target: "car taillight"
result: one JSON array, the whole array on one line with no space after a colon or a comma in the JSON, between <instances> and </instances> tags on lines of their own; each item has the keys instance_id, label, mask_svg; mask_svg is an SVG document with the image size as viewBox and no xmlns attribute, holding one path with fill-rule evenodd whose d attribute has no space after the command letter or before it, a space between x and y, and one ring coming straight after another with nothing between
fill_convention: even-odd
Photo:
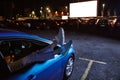
<instances>
[{"instance_id":1,"label":"car taillight","mask_svg":"<svg viewBox=\"0 0 120 80\"><path fill-rule=\"evenodd\" d=\"M64 24L64 22L61 22L61 24Z\"/></svg>"}]
</instances>

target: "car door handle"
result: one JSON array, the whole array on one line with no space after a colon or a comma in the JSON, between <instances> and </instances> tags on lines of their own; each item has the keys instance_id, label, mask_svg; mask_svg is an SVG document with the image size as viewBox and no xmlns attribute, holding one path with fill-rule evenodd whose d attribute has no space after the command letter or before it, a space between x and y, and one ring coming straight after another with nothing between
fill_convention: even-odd
<instances>
[{"instance_id":1,"label":"car door handle","mask_svg":"<svg viewBox=\"0 0 120 80\"><path fill-rule=\"evenodd\" d=\"M28 76L28 80L35 80L36 76L37 75L32 74Z\"/></svg>"}]
</instances>

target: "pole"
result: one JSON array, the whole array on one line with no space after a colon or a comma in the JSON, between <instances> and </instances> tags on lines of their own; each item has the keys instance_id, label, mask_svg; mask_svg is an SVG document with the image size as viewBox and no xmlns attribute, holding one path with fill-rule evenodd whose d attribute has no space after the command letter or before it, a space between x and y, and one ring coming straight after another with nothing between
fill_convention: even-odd
<instances>
[{"instance_id":1,"label":"pole","mask_svg":"<svg viewBox=\"0 0 120 80\"><path fill-rule=\"evenodd\" d=\"M104 17L104 12L105 4L102 4L102 17Z\"/></svg>"}]
</instances>

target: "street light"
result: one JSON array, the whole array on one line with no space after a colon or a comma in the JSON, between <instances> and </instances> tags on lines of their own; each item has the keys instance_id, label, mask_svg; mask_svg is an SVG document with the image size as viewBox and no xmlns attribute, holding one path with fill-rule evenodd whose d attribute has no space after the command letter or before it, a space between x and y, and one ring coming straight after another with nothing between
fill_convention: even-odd
<instances>
[{"instance_id":1,"label":"street light","mask_svg":"<svg viewBox=\"0 0 120 80\"><path fill-rule=\"evenodd\" d=\"M68 14L68 6L65 6L65 10L67 16Z\"/></svg>"},{"instance_id":2,"label":"street light","mask_svg":"<svg viewBox=\"0 0 120 80\"><path fill-rule=\"evenodd\" d=\"M66 11L68 9L67 5L66 7L65 5Z\"/></svg>"},{"instance_id":3,"label":"street light","mask_svg":"<svg viewBox=\"0 0 120 80\"><path fill-rule=\"evenodd\" d=\"M36 11L32 11L31 16L33 18L35 18L36 17L35 12Z\"/></svg>"},{"instance_id":4,"label":"street light","mask_svg":"<svg viewBox=\"0 0 120 80\"><path fill-rule=\"evenodd\" d=\"M44 11L40 10L40 16L43 17L43 12Z\"/></svg>"},{"instance_id":5,"label":"street light","mask_svg":"<svg viewBox=\"0 0 120 80\"><path fill-rule=\"evenodd\" d=\"M49 8L48 13L51 13L51 10Z\"/></svg>"},{"instance_id":6,"label":"street light","mask_svg":"<svg viewBox=\"0 0 120 80\"><path fill-rule=\"evenodd\" d=\"M43 7L41 5L40 10L40 17L43 18L44 17L43 12Z\"/></svg>"},{"instance_id":7,"label":"street light","mask_svg":"<svg viewBox=\"0 0 120 80\"><path fill-rule=\"evenodd\" d=\"M102 18L104 16L104 12L105 4L103 2L102 7Z\"/></svg>"},{"instance_id":8,"label":"street light","mask_svg":"<svg viewBox=\"0 0 120 80\"><path fill-rule=\"evenodd\" d=\"M35 11L32 11L32 15L35 15Z\"/></svg>"},{"instance_id":9,"label":"street light","mask_svg":"<svg viewBox=\"0 0 120 80\"><path fill-rule=\"evenodd\" d=\"M41 7L41 11L43 8L44 7Z\"/></svg>"},{"instance_id":10,"label":"street light","mask_svg":"<svg viewBox=\"0 0 120 80\"><path fill-rule=\"evenodd\" d=\"M41 15L42 14L42 10L40 10Z\"/></svg>"},{"instance_id":11,"label":"street light","mask_svg":"<svg viewBox=\"0 0 120 80\"><path fill-rule=\"evenodd\" d=\"M102 4L103 8L105 7L105 4Z\"/></svg>"},{"instance_id":12,"label":"street light","mask_svg":"<svg viewBox=\"0 0 120 80\"><path fill-rule=\"evenodd\" d=\"M50 10L48 7L46 9L47 11Z\"/></svg>"},{"instance_id":13,"label":"street light","mask_svg":"<svg viewBox=\"0 0 120 80\"><path fill-rule=\"evenodd\" d=\"M48 13L51 13L51 11L49 7L46 8L46 9Z\"/></svg>"},{"instance_id":14,"label":"street light","mask_svg":"<svg viewBox=\"0 0 120 80\"><path fill-rule=\"evenodd\" d=\"M63 10L61 13L62 17L64 14Z\"/></svg>"},{"instance_id":15,"label":"street light","mask_svg":"<svg viewBox=\"0 0 120 80\"><path fill-rule=\"evenodd\" d=\"M46 18L50 18L52 14L51 15L51 11L49 7L46 7Z\"/></svg>"}]
</instances>

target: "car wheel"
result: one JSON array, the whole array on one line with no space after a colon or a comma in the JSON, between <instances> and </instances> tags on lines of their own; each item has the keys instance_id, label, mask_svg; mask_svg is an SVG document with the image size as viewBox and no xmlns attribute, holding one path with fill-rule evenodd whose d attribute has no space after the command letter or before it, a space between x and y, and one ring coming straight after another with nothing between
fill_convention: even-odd
<instances>
[{"instance_id":1,"label":"car wheel","mask_svg":"<svg viewBox=\"0 0 120 80\"><path fill-rule=\"evenodd\" d=\"M72 55L68 60L67 63L66 68L65 66L64 76L63 80L68 80L71 75L73 71L74 63L74 59Z\"/></svg>"}]
</instances>

